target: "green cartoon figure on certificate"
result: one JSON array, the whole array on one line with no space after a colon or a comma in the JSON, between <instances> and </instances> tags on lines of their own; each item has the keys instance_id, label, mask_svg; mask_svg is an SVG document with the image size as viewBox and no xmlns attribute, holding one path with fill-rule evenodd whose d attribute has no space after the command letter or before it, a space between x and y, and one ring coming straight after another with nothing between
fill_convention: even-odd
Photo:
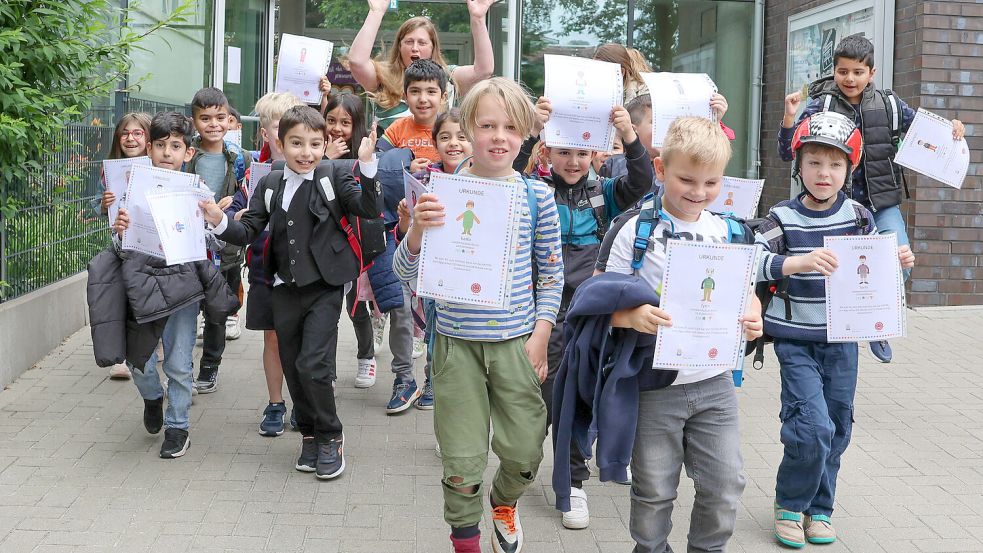
<instances>
[{"instance_id":1,"label":"green cartoon figure on certificate","mask_svg":"<svg viewBox=\"0 0 983 553\"><path fill-rule=\"evenodd\" d=\"M462 236L470 236L474 224L476 223L480 224L481 222L479 218L474 214L473 209L475 204L473 200L468 200L466 204L466 210L457 216L455 220L458 221L462 221Z\"/></svg>"},{"instance_id":2,"label":"green cartoon figure on certificate","mask_svg":"<svg viewBox=\"0 0 983 553\"><path fill-rule=\"evenodd\" d=\"M701 285L703 292L703 302L711 302L711 296L712 292L715 287L715 282L713 278L712 279L713 269L709 267L706 271L707 277L702 281Z\"/></svg>"}]
</instances>

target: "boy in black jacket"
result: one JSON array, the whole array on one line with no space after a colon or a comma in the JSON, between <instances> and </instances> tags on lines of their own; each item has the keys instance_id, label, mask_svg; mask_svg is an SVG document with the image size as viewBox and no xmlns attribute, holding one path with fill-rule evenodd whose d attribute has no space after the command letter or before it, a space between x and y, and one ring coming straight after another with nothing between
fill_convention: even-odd
<instances>
[{"instance_id":1,"label":"boy in black jacket","mask_svg":"<svg viewBox=\"0 0 983 553\"><path fill-rule=\"evenodd\" d=\"M228 218L214 201L201 202L207 222L216 226L215 232L222 240L241 245L249 244L270 224L266 259L269 273L275 275L272 299L274 325L280 346L279 352L285 378L296 410L298 426L303 436L301 453L296 465L297 470L316 473L319 479L334 479L344 471L342 424L337 414L332 383L335 371L338 323L347 286L359 276L360 265L341 226L341 216L376 217L379 212L379 185L375 183L374 136L364 138L359 149L360 165L366 186L360 188L347 164L318 167L325 149L325 122L317 111L307 106L297 106L286 111L280 121L277 143L286 160L286 168L262 178L251 200L248 211L237 221Z\"/></svg>"}]
</instances>

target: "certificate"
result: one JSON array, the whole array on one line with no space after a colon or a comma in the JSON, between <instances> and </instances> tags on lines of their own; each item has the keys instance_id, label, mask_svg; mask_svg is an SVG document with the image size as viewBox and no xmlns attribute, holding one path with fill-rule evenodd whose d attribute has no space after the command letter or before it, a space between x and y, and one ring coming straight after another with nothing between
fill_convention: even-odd
<instances>
[{"instance_id":1,"label":"certificate","mask_svg":"<svg viewBox=\"0 0 983 553\"><path fill-rule=\"evenodd\" d=\"M198 201L209 198L209 190L189 189L184 191L149 193L146 198L152 214L166 263L170 265L207 259L203 213L198 206Z\"/></svg>"},{"instance_id":2,"label":"certificate","mask_svg":"<svg viewBox=\"0 0 983 553\"><path fill-rule=\"evenodd\" d=\"M661 148L668 128L678 117L693 116L714 119L710 105L711 96L717 92L717 86L706 73L640 73L649 90L652 100L652 147Z\"/></svg>"},{"instance_id":3,"label":"certificate","mask_svg":"<svg viewBox=\"0 0 983 553\"><path fill-rule=\"evenodd\" d=\"M653 366L659 368L686 369L737 369L744 352L744 331L739 319L744 315L750 295L752 279L755 272L758 248L751 245L669 240L666 249L666 262L660 301L661 308L672 316L672 327L660 327L657 337Z\"/></svg>"},{"instance_id":4,"label":"certificate","mask_svg":"<svg viewBox=\"0 0 983 553\"><path fill-rule=\"evenodd\" d=\"M714 202L709 205L707 209L715 213L729 213L744 219L753 219L757 214L757 210L764 184L764 179L747 179L724 176L721 182L720 193Z\"/></svg>"},{"instance_id":5,"label":"certificate","mask_svg":"<svg viewBox=\"0 0 983 553\"><path fill-rule=\"evenodd\" d=\"M544 58L545 68L545 81L544 94L552 103L553 111L545 127L545 142L548 147L574 148L608 152L612 150L615 132L611 117L612 108L623 104L623 82L620 65L586 58L546 54Z\"/></svg>"},{"instance_id":6,"label":"certificate","mask_svg":"<svg viewBox=\"0 0 983 553\"><path fill-rule=\"evenodd\" d=\"M237 129L235 130L228 130L225 135L224 140L232 143L242 148L242 129Z\"/></svg>"},{"instance_id":7,"label":"certificate","mask_svg":"<svg viewBox=\"0 0 983 553\"><path fill-rule=\"evenodd\" d=\"M213 197L207 188L198 188L199 178L196 174L179 172L148 166L134 166L123 203L130 220L129 226L123 233L121 249L135 251L161 258L165 257L154 219L147 198L148 194L163 192L198 190L204 199Z\"/></svg>"},{"instance_id":8,"label":"certificate","mask_svg":"<svg viewBox=\"0 0 983 553\"><path fill-rule=\"evenodd\" d=\"M953 140L952 135L953 129L951 121L926 110L918 109L915 117L907 132L895 157L895 161L900 165L957 189L961 188L968 171L970 160L970 151L965 139Z\"/></svg>"},{"instance_id":9,"label":"certificate","mask_svg":"<svg viewBox=\"0 0 983 553\"><path fill-rule=\"evenodd\" d=\"M318 87L320 78L326 74L332 56L333 42L283 33L281 38L277 61L275 92L290 92L306 103L315 104L320 103L322 95Z\"/></svg>"},{"instance_id":10,"label":"certificate","mask_svg":"<svg viewBox=\"0 0 983 553\"><path fill-rule=\"evenodd\" d=\"M899 258L896 235L892 234L852 236L824 236L824 246L832 250L838 261L838 268L825 279L827 334L827 342L873 341L906 336L905 298L903 279Z\"/></svg>"},{"instance_id":11,"label":"certificate","mask_svg":"<svg viewBox=\"0 0 983 553\"><path fill-rule=\"evenodd\" d=\"M108 160L103 160L103 173L105 181L106 190L114 194L116 199L109 207L108 212L110 225L114 224L118 211L120 202L126 191L132 168L135 165L141 165L150 166L151 162L148 156L141 156L139 157Z\"/></svg>"},{"instance_id":12,"label":"certificate","mask_svg":"<svg viewBox=\"0 0 983 553\"><path fill-rule=\"evenodd\" d=\"M247 191L248 193L248 199L250 199L255 191L261 179L272 172L272 163L263 163L255 162L250 164L250 173Z\"/></svg>"},{"instance_id":13,"label":"certificate","mask_svg":"<svg viewBox=\"0 0 983 553\"><path fill-rule=\"evenodd\" d=\"M445 221L443 226L428 228L423 235L418 276L418 295L439 300L502 309L508 305L511 291L511 263L517 237L519 189L522 183L487 180L461 175L433 173L429 185L445 207Z\"/></svg>"},{"instance_id":14,"label":"certificate","mask_svg":"<svg viewBox=\"0 0 983 553\"><path fill-rule=\"evenodd\" d=\"M416 178L408 171L404 169L403 173L404 189L404 195L407 205L411 212L415 206L419 197L426 193L427 193L427 187Z\"/></svg>"}]
</instances>

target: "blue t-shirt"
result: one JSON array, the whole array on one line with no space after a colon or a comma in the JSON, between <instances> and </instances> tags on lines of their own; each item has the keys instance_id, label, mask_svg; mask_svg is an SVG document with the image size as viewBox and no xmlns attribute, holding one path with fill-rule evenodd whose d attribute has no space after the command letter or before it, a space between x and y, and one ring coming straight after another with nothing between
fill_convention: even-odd
<instances>
[{"instance_id":1,"label":"blue t-shirt","mask_svg":"<svg viewBox=\"0 0 983 553\"><path fill-rule=\"evenodd\" d=\"M227 166L227 161L224 153L213 153L203 152L203 155L198 160L195 166L195 171L202 179L206 187L214 193L216 202L221 199L220 195L222 191L226 176Z\"/></svg>"}]
</instances>

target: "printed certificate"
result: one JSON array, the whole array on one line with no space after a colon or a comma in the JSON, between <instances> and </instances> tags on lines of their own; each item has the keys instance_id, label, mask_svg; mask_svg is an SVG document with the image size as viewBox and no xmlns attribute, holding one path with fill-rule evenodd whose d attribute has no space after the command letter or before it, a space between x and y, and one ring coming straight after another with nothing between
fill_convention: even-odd
<instances>
[{"instance_id":1,"label":"printed certificate","mask_svg":"<svg viewBox=\"0 0 983 553\"><path fill-rule=\"evenodd\" d=\"M674 240L669 240L666 249L666 261L660 305L672 318L672 327L660 327L657 337L653 367L683 369L733 369L738 367L743 356L744 332L739 320L746 312L759 249L752 245L728 244Z\"/></svg>"},{"instance_id":2,"label":"printed certificate","mask_svg":"<svg viewBox=\"0 0 983 553\"><path fill-rule=\"evenodd\" d=\"M224 140L232 143L238 146L242 147L242 129L236 129L234 130L228 130L225 135Z\"/></svg>"},{"instance_id":3,"label":"printed certificate","mask_svg":"<svg viewBox=\"0 0 983 553\"><path fill-rule=\"evenodd\" d=\"M428 186L446 208L444 226L428 229L424 232L420 256L417 291L419 295L445 301L503 309L508 305L511 289L510 277L512 256L517 238L519 193L522 183L498 181L444 173L434 173Z\"/></svg>"},{"instance_id":4,"label":"printed certificate","mask_svg":"<svg viewBox=\"0 0 983 553\"><path fill-rule=\"evenodd\" d=\"M824 246L832 250L838 261L838 269L825 279L827 331L827 341L835 342L873 341L906 336L905 294L896 235L889 234L854 236L828 236L824 238Z\"/></svg>"},{"instance_id":5,"label":"printed certificate","mask_svg":"<svg viewBox=\"0 0 983 553\"><path fill-rule=\"evenodd\" d=\"M706 209L715 213L730 213L740 218L751 219L755 217L765 181L761 179L747 179L724 176L722 180L720 193L717 199Z\"/></svg>"},{"instance_id":6,"label":"printed certificate","mask_svg":"<svg viewBox=\"0 0 983 553\"><path fill-rule=\"evenodd\" d=\"M151 162L150 158L146 156L108 160L103 160L103 172L106 189L115 195L116 201L108 208L108 213L110 225L114 223L117 215L120 203L126 192L130 175L133 166L138 165L150 166Z\"/></svg>"},{"instance_id":7,"label":"printed certificate","mask_svg":"<svg viewBox=\"0 0 983 553\"><path fill-rule=\"evenodd\" d=\"M711 98L717 91L717 87L711 78L706 73L640 73L649 89L653 103L652 116L652 147L662 148L667 130L676 119L686 116L695 116L713 119L710 103Z\"/></svg>"},{"instance_id":8,"label":"printed certificate","mask_svg":"<svg viewBox=\"0 0 983 553\"><path fill-rule=\"evenodd\" d=\"M411 212L411 214L420 196L427 192L427 187L410 173L410 172L404 169L403 173L404 189L404 197Z\"/></svg>"},{"instance_id":9,"label":"printed certificate","mask_svg":"<svg viewBox=\"0 0 983 553\"><path fill-rule=\"evenodd\" d=\"M544 58L545 68L545 81L544 94L552 103L553 111L545 127L545 142L550 147L573 148L607 152L612 150L615 132L611 119L612 108L623 104L623 82L620 65L586 58L546 54Z\"/></svg>"},{"instance_id":10,"label":"printed certificate","mask_svg":"<svg viewBox=\"0 0 983 553\"><path fill-rule=\"evenodd\" d=\"M953 140L952 135L953 129L951 121L929 111L919 108L913 121L907 132L895 157L895 161L900 165L957 189L961 188L968 171L970 160L970 151L965 139Z\"/></svg>"},{"instance_id":11,"label":"printed certificate","mask_svg":"<svg viewBox=\"0 0 983 553\"><path fill-rule=\"evenodd\" d=\"M154 221L166 262L170 265L207 259L204 222L203 215L198 206L198 201L210 197L200 189L190 189L185 191L151 193L146 196Z\"/></svg>"},{"instance_id":12,"label":"printed certificate","mask_svg":"<svg viewBox=\"0 0 983 553\"><path fill-rule=\"evenodd\" d=\"M333 53L333 42L283 33L281 38L277 61L275 92L291 92L305 103L312 104L320 103L322 95L318 87L320 78L326 74Z\"/></svg>"},{"instance_id":13,"label":"printed certificate","mask_svg":"<svg viewBox=\"0 0 983 553\"><path fill-rule=\"evenodd\" d=\"M123 232L121 249L135 251L161 258L166 258L147 197L148 194L176 191L180 192L192 190L199 191L202 199L213 198L211 192L206 188L198 188L199 178L197 174L174 171L148 166L134 166L132 172L123 204L129 217L129 227Z\"/></svg>"},{"instance_id":14,"label":"printed certificate","mask_svg":"<svg viewBox=\"0 0 983 553\"><path fill-rule=\"evenodd\" d=\"M248 193L248 199L250 199L255 191L261 179L272 172L272 163L264 163L254 162L250 164L250 174L247 191Z\"/></svg>"}]
</instances>

